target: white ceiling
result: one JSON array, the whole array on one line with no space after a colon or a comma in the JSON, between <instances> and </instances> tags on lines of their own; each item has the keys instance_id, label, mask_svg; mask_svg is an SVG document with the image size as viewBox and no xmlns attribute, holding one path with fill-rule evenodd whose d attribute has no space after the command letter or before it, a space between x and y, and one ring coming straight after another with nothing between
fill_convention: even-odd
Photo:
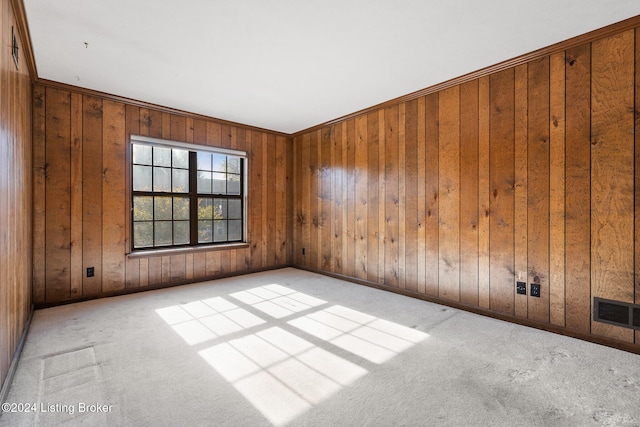
<instances>
[{"instance_id":1,"label":"white ceiling","mask_svg":"<svg viewBox=\"0 0 640 427\"><path fill-rule=\"evenodd\" d=\"M39 77L173 108L287 133L292 133L465 74L640 14L640 0L215 0L24 0Z\"/></svg>"}]
</instances>

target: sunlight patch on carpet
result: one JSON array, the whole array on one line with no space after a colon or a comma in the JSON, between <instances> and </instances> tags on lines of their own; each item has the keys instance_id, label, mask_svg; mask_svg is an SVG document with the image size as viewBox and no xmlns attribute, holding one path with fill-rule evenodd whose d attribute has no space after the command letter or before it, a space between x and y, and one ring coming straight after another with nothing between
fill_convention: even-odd
<instances>
[{"instance_id":1,"label":"sunlight patch on carpet","mask_svg":"<svg viewBox=\"0 0 640 427\"><path fill-rule=\"evenodd\" d=\"M289 321L288 323L305 332L374 363L381 364L413 346L428 337L426 333L401 325L341 306L336 305Z\"/></svg>"},{"instance_id":2,"label":"sunlight patch on carpet","mask_svg":"<svg viewBox=\"0 0 640 427\"><path fill-rule=\"evenodd\" d=\"M366 374L367 370L327 351L279 327L272 327L265 330L207 348L199 353L220 375L228 381L274 425L284 424Z\"/></svg>"},{"instance_id":3,"label":"sunlight patch on carpet","mask_svg":"<svg viewBox=\"0 0 640 427\"><path fill-rule=\"evenodd\" d=\"M207 299L158 309L155 311L188 345L194 345L265 323L263 319L232 303L221 297Z\"/></svg>"},{"instance_id":4,"label":"sunlight patch on carpet","mask_svg":"<svg viewBox=\"0 0 640 427\"><path fill-rule=\"evenodd\" d=\"M228 382L275 426L286 424L314 406L322 402L367 374L366 363L382 364L427 338L428 334L369 314L338 305L329 306L325 301L278 284L271 284L228 294L235 302L221 296L158 309L157 314L190 346L212 344L197 352L218 374ZM322 348L298 335L320 338Z\"/></svg>"}]
</instances>

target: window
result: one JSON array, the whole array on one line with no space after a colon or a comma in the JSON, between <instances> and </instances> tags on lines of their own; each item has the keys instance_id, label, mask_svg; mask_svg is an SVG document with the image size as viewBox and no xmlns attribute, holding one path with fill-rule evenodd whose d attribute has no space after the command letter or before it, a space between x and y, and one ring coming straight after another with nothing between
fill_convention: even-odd
<instances>
[{"instance_id":1,"label":"window","mask_svg":"<svg viewBox=\"0 0 640 427\"><path fill-rule=\"evenodd\" d=\"M137 250L172 247L183 247L245 242L245 183L246 153L233 150L217 149L136 136L131 137L132 170L132 249Z\"/></svg>"}]
</instances>

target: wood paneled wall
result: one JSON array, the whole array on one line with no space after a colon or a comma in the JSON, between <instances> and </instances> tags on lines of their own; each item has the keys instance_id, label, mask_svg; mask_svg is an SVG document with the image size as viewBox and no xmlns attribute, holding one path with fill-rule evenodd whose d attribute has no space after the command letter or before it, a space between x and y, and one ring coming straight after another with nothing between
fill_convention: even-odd
<instances>
[{"instance_id":1,"label":"wood paneled wall","mask_svg":"<svg viewBox=\"0 0 640 427\"><path fill-rule=\"evenodd\" d=\"M31 307L31 249L32 245L31 220L32 211L31 196L32 183L31 166L31 129L30 125L31 109L31 81L23 49L24 45L16 19L16 15L9 0L2 0L0 4L0 27L1 31L0 62L0 387L4 382L27 321ZM16 69L11 53L12 27L16 33L19 45L19 69Z\"/></svg>"},{"instance_id":2,"label":"wood paneled wall","mask_svg":"<svg viewBox=\"0 0 640 427\"><path fill-rule=\"evenodd\" d=\"M291 140L285 136L220 123L215 121L174 114L116 101L93 94L79 93L72 89L35 84L33 97L34 169L34 233L41 237L34 242L33 280L33 296L36 304L56 303L80 298L218 277L231 274L290 265L290 241L287 229L288 223L291 159ZM241 248L131 258L127 256L129 245L128 221L126 209L128 173L127 154L130 133L198 144L245 150L248 154L248 221L249 245ZM95 267L95 277L87 278L85 272L87 267Z\"/></svg>"},{"instance_id":3,"label":"wood paneled wall","mask_svg":"<svg viewBox=\"0 0 640 427\"><path fill-rule=\"evenodd\" d=\"M631 29L567 50L561 51L422 97L362 114L294 137L294 260L296 266L340 275L449 302L585 336L640 346L640 332L591 321L593 296L640 304L640 199L640 153L635 147L640 141L640 30ZM541 298L516 294L515 281L541 284Z\"/></svg>"}]
</instances>

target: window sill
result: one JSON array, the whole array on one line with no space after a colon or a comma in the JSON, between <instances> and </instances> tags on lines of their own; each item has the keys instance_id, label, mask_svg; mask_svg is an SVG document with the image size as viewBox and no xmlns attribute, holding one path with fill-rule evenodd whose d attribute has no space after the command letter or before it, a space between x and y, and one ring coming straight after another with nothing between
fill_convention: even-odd
<instances>
[{"instance_id":1,"label":"window sill","mask_svg":"<svg viewBox=\"0 0 640 427\"><path fill-rule=\"evenodd\" d=\"M152 257L161 256L185 254L199 252L207 252L225 250L248 248L250 243L242 242L239 243L234 243L218 245L204 246L191 247L173 248L161 249L145 250L133 251L127 254L126 253L127 258L132 259Z\"/></svg>"}]
</instances>

